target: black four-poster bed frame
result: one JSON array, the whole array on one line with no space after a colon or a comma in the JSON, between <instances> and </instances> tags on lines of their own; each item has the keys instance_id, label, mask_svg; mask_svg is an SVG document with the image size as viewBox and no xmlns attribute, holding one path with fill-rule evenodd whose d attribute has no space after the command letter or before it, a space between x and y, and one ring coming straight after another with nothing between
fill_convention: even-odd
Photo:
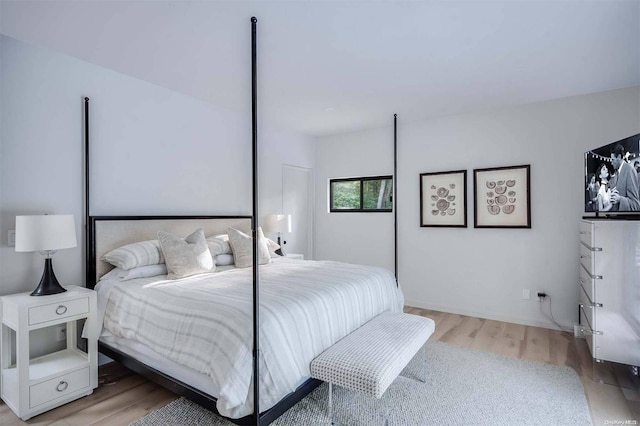
<instances>
[{"instance_id":1,"label":"black four-poster bed frame","mask_svg":"<svg viewBox=\"0 0 640 426\"><path fill-rule=\"evenodd\" d=\"M258 214L258 146L257 117L257 54L256 39L257 19L253 16L251 19L252 129L252 216L90 216L90 168L89 97L84 97L84 140L85 218L85 267L87 287L93 289L97 283L96 274L96 252L95 248L96 222L102 221L125 220L207 219L251 219L251 226L253 261L253 395L254 413L238 419L225 418L236 424L268 425L320 385L321 381L310 378L300 385L296 391L289 394L273 407L261 413L259 404L260 398L259 373L259 277L257 230L259 225ZM125 353L102 342L98 342L99 352L118 362L124 366L177 394L183 396L223 417L218 411L216 405L217 399L194 387L147 365ZM394 114L394 163L393 182L394 246L395 252L394 263L396 282L398 278L397 195L397 114Z\"/></svg>"}]
</instances>

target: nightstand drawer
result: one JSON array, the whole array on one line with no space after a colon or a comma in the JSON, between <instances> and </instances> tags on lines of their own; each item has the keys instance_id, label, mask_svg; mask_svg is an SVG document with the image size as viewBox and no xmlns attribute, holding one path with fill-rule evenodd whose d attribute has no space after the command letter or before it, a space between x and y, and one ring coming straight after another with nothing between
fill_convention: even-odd
<instances>
[{"instance_id":1,"label":"nightstand drawer","mask_svg":"<svg viewBox=\"0 0 640 426\"><path fill-rule=\"evenodd\" d=\"M29 325L32 325L41 323L70 317L89 312L89 301L88 297L83 297L77 299L29 308Z\"/></svg>"},{"instance_id":2,"label":"nightstand drawer","mask_svg":"<svg viewBox=\"0 0 640 426\"><path fill-rule=\"evenodd\" d=\"M84 388L89 387L90 381L89 366L80 370L54 378L36 385L30 386L29 391L29 406L32 408L64 396Z\"/></svg>"}]
</instances>

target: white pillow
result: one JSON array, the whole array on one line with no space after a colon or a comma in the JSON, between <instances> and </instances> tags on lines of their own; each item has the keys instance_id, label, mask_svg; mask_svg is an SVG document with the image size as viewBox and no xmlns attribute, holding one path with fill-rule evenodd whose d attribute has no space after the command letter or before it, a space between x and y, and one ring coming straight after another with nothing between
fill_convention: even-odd
<instances>
[{"instance_id":1,"label":"white pillow","mask_svg":"<svg viewBox=\"0 0 640 426\"><path fill-rule=\"evenodd\" d=\"M253 248L252 237L234 228L228 228L228 233L231 246L233 253L235 266L238 268L243 268L253 266L253 258L252 254ZM260 226L258 229L258 264L266 264L270 262L270 256L266 240Z\"/></svg>"},{"instance_id":2,"label":"white pillow","mask_svg":"<svg viewBox=\"0 0 640 426\"><path fill-rule=\"evenodd\" d=\"M164 258L158 240L148 240L134 243L119 247L102 256L102 260L110 263L120 269L127 270L138 267L164 263Z\"/></svg>"},{"instance_id":3,"label":"white pillow","mask_svg":"<svg viewBox=\"0 0 640 426\"><path fill-rule=\"evenodd\" d=\"M229 242L229 238L227 234L220 234L222 235L211 236L207 237L206 240L212 255L214 257L220 254L231 254L232 252Z\"/></svg>"},{"instance_id":4,"label":"white pillow","mask_svg":"<svg viewBox=\"0 0 640 426\"><path fill-rule=\"evenodd\" d=\"M206 272L215 272L215 264L210 252L205 238L203 229L199 228L187 237L183 239L163 231L158 231L158 238L165 260L167 267L169 279L175 279Z\"/></svg>"},{"instance_id":5,"label":"white pillow","mask_svg":"<svg viewBox=\"0 0 640 426\"><path fill-rule=\"evenodd\" d=\"M271 255L280 256L274 252L282 247L274 241L268 238L266 238L268 249Z\"/></svg>"},{"instance_id":6,"label":"white pillow","mask_svg":"<svg viewBox=\"0 0 640 426\"><path fill-rule=\"evenodd\" d=\"M125 281L133 279L167 275L167 269L166 264L162 263L163 264L148 265L127 270L124 270L120 268L115 268L110 271L101 277L100 280L113 279L121 281Z\"/></svg>"},{"instance_id":7,"label":"white pillow","mask_svg":"<svg viewBox=\"0 0 640 426\"><path fill-rule=\"evenodd\" d=\"M234 263L234 258L232 254L228 254L227 253L223 254L220 254L216 256L215 255L215 260L216 266L222 266L233 265Z\"/></svg>"}]
</instances>

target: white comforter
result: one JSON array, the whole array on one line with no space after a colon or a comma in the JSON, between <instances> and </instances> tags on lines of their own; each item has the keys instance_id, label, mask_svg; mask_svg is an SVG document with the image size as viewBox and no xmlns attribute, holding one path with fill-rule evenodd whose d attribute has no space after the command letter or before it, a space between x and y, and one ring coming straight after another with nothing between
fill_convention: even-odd
<instances>
[{"instance_id":1,"label":"white comforter","mask_svg":"<svg viewBox=\"0 0 640 426\"><path fill-rule=\"evenodd\" d=\"M209 376L217 383L220 390L217 406L220 413L231 418L239 418L252 413L252 269L248 268L200 275L175 281L153 278L139 279L123 282L104 282L98 288L98 295L104 310L104 329L117 336L141 342L165 357ZM403 310L403 294L396 286L393 274L386 269L326 261L300 261L281 259L260 268L260 383L261 411L270 408L310 376L310 361L333 344L381 312Z\"/></svg>"}]
</instances>

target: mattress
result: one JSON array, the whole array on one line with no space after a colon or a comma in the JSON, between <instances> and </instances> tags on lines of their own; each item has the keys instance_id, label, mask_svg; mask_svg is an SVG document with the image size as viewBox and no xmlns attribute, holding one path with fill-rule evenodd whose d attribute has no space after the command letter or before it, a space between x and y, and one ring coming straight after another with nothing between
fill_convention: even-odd
<instances>
[{"instance_id":1,"label":"mattress","mask_svg":"<svg viewBox=\"0 0 640 426\"><path fill-rule=\"evenodd\" d=\"M167 280L163 277L145 278L122 282L103 280L98 287L99 310L104 326L101 339L106 342L125 339L133 343L126 344L119 340L121 346L147 357L156 354L171 362L158 369L168 374L174 364L208 378L213 382L181 380L218 398L217 409L223 416L239 418L252 413L252 390L252 269L246 268L199 275L178 280ZM260 407L266 411L295 389L310 376L309 366L312 359L339 340L383 311L402 311L404 299L392 273L385 269L337 262L292 260L286 258L260 267ZM135 344L144 345L145 351L135 349Z\"/></svg>"}]
</instances>

